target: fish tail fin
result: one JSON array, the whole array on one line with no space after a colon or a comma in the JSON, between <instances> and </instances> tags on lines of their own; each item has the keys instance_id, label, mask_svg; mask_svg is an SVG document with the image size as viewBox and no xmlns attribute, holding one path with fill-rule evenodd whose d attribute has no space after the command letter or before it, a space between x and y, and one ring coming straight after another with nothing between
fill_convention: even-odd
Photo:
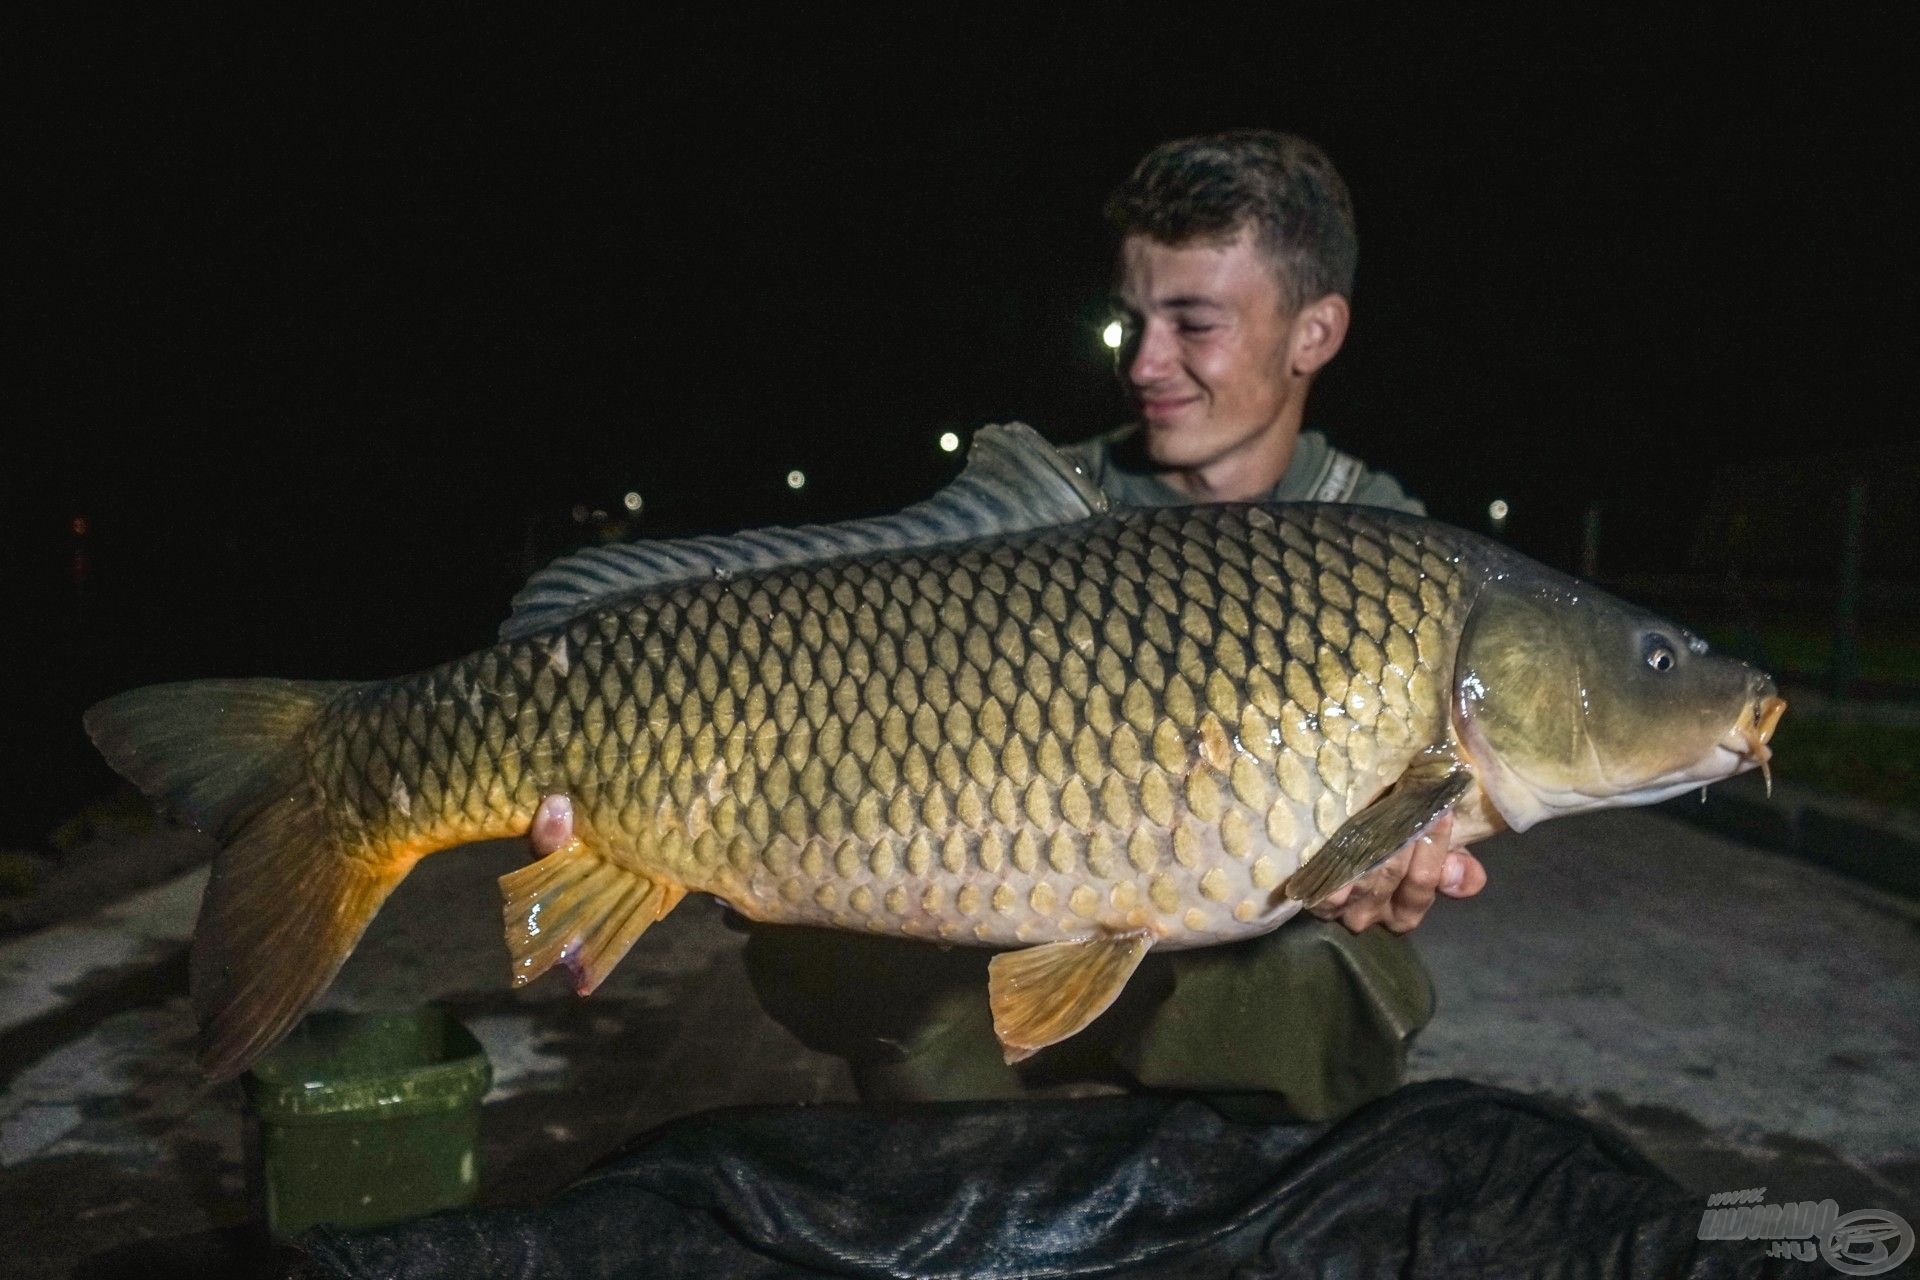
<instances>
[{"instance_id":1,"label":"fish tail fin","mask_svg":"<svg viewBox=\"0 0 1920 1280\"><path fill-rule=\"evenodd\" d=\"M413 859L368 859L350 854L330 820L300 744L323 708L360 685L258 679L185 682L137 689L98 703L85 714L86 730L110 764L168 812L220 841L196 926L190 970L193 1001L201 1026L201 1068L214 1080L234 1076L285 1035L342 966L387 895L410 870Z\"/></svg>"},{"instance_id":2,"label":"fish tail fin","mask_svg":"<svg viewBox=\"0 0 1920 1280\"><path fill-rule=\"evenodd\" d=\"M512 982L517 987L532 981L559 962L569 968L577 994L585 996L594 990L648 928L674 908L686 893L685 886L618 864L577 838L527 867L500 877L506 938L512 961Z\"/></svg>"}]
</instances>

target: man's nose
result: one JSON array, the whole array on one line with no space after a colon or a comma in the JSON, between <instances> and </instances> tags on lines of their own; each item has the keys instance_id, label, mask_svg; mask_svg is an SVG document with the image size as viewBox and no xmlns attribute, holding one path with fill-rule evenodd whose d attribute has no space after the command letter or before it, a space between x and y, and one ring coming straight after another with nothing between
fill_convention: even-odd
<instances>
[{"instance_id":1,"label":"man's nose","mask_svg":"<svg viewBox=\"0 0 1920 1280\"><path fill-rule=\"evenodd\" d=\"M1163 326L1147 323L1137 331L1127 365L1127 378L1135 387L1145 387L1165 378L1173 369L1171 336Z\"/></svg>"}]
</instances>

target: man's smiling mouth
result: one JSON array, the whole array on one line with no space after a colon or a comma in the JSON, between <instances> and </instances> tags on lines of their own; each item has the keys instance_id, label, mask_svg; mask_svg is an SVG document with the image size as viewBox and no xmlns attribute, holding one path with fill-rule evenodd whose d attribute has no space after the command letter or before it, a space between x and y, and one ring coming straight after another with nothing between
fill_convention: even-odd
<instances>
[{"instance_id":1,"label":"man's smiling mouth","mask_svg":"<svg viewBox=\"0 0 1920 1280\"><path fill-rule=\"evenodd\" d=\"M1197 403L1201 397L1195 396L1141 398L1138 402L1143 414L1148 417L1165 417L1184 407Z\"/></svg>"}]
</instances>

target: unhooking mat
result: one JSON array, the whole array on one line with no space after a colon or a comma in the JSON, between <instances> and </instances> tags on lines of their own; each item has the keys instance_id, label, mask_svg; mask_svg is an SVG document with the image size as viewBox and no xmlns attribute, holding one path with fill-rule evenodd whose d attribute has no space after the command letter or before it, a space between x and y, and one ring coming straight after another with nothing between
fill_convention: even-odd
<instances>
[{"instance_id":1,"label":"unhooking mat","mask_svg":"<svg viewBox=\"0 0 1920 1280\"><path fill-rule=\"evenodd\" d=\"M922 1107L887 1114L852 1105L736 1108L691 1116L656 1130L539 1209L455 1212L376 1232L317 1229L302 1241L313 1274L388 1280L588 1278L940 1277L961 1278L1401 1276L1566 1280L1814 1274L1764 1257L1765 1242L1704 1243L1695 1239L1704 1207L1612 1134L1523 1095L1454 1081L1414 1084L1332 1125L1245 1122L1192 1098L1143 1097Z\"/></svg>"}]
</instances>

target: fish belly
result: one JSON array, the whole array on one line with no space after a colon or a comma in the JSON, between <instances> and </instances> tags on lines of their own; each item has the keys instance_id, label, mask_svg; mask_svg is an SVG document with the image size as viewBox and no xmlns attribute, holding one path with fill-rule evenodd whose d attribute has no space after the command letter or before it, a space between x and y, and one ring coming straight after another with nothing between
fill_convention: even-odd
<instances>
[{"instance_id":1,"label":"fish belly","mask_svg":"<svg viewBox=\"0 0 1920 1280\"><path fill-rule=\"evenodd\" d=\"M1131 511L1020 537L921 553L842 560L688 584L583 615L560 627L372 691L314 739L336 817L372 850L426 848L525 829L542 795L570 793L581 838L635 871L720 897L751 918L1002 947L1145 929L1164 947L1199 946L1268 931L1294 910L1278 886L1424 749L1447 738L1446 702L1467 577L1438 527L1379 517L1362 508L1235 506Z\"/></svg>"}]
</instances>

